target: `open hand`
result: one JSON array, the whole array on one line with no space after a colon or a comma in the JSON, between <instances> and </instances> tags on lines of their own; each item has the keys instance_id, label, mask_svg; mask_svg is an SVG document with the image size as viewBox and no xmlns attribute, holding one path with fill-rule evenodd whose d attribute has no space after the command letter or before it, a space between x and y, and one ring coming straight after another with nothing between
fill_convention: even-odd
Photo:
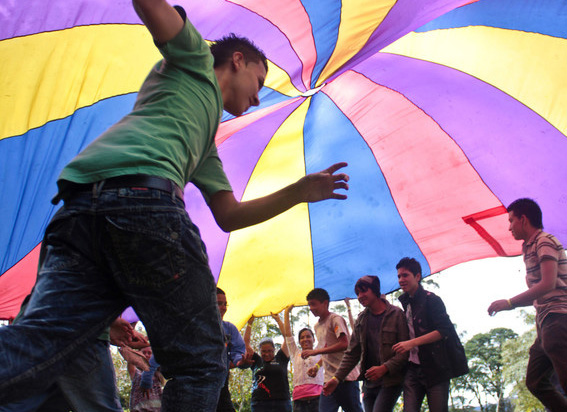
<instances>
[{"instance_id":1,"label":"open hand","mask_svg":"<svg viewBox=\"0 0 567 412\"><path fill-rule=\"evenodd\" d=\"M110 331L110 341L113 345L118 346L127 346L132 340L134 329L129 322L122 318L118 318L111 324Z\"/></svg>"},{"instance_id":2,"label":"open hand","mask_svg":"<svg viewBox=\"0 0 567 412\"><path fill-rule=\"evenodd\" d=\"M341 162L335 164L324 170L318 173L313 173L303 177L296 183L299 185L302 195L302 200L306 202L316 202L327 199L347 199L346 195L338 193L335 193L335 190L342 189L348 190L349 187L347 183L349 179L348 175L344 173L339 173L335 174L336 171L347 166L347 162Z\"/></svg>"},{"instance_id":3,"label":"open hand","mask_svg":"<svg viewBox=\"0 0 567 412\"><path fill-rule=\"evenodd\" d=\"M507 300L503 299L492 302L488 309L488 315L493 316L497 313L504 310L510 310L511 308Z\"/></svg>"}]
</instances>

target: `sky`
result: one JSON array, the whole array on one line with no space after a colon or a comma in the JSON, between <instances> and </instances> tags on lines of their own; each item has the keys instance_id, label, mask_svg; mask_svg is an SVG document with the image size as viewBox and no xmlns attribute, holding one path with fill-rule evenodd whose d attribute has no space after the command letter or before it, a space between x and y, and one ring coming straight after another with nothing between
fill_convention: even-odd
<instances>
[{"instance_id":1,"label":"sky","mask_svg":"<svg viewBox=\"0 0 567 412\"><path fill-rule=\"evenodd\" d=\"M487 332L491 329L501 327L510 328L520 335L532 327L525 324L521 315L521 309L500 312L493 316L488 316L487 309L492 302L499 299L508 299L526 290L525 275L525 268L522 256L510 258L491 258L464 263L453 267L433 276L440 288L432 291L442 298L453 323L457 325L457 331L464 334L466 341L478 333ZM522 308L530 313L535 313L533 306Z\"/></svg>"}]
</instances>

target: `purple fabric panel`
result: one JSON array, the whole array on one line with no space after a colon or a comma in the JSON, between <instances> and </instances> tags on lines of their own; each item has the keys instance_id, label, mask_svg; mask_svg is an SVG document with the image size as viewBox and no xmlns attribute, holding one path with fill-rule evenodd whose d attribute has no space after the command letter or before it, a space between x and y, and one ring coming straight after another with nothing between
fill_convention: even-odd
<instances>
[{"instance_id":1,"label":"purple fabric panel","mask_svg":"<svg viewBox=\"0 0 567 412\"><path fill-rule=\"evenodd\" d=\"M567 226L565 222L564 212L567 199L563 189L567 180L567 137L531 109L493 86L465 73L433 63L385 53L377 55L353 68L379 84L401 93L438 123L441 128L460 146L472 165L486 184L505 206L520 197L531 197L538 201L544 212L544 223L547 229L567 245Z\"/></svg>"},{"instance_id":2,"label":"purple fabric panel","mask_svg":"<svg viewBox=\"0 0 567 412\"><path fill-rule=\"evenodd\" d=\"M366 45L330 79L334 78L363 60L371 56L400 38L436 18L462 5L470 2L472 0L398 0L380 25L370 37Z\"/></svg>"},{"instance_id":3,"label":"purple fabric panel","mask_svg":"<svg viewBox=\"0 0 567 412\"><path fill-rule=\"evenodd\" d=\"M133 8L130 0L120 0L116 1L106 0L91 1L87 0L12 0L0 6L0 40L8 38L29 35L44 32L60 30L72 27L85 25L114 23L137 24L142 24Z\"/></svg>"},{"instance_id":4,"label":"purple fabric panel","mask_svg":"<svg viewBox=\"0 0 567 412\"><path fill-rule=\"evenodd\" d=\"M263 50L267 58L284 70L290 77L293 84L301 91L306 90L301 78L302 68L302 63L292 47L288 38L275 26L269 21L255 13L241 6L222 0L209 0L205 3L197 0L185 0L187 12L192 22L206 39L214 40L232 32L250 39Z\"/></svg>"},{"instance_id":5,"label":"purple fabric panel","mask_svg":"<svg viewBox=\"0 0 567 412\"><path fill-rule=\"evenodd\" d=\"M132 6L131 1L89 0L20 0L11 2L8 6L0 6L0 39L65 29L77 26L104 24L142 24ZM266 53L267 57L289 74L294 85L300 90L305 91L301 78L302 64L284 34L270 22L253 12L230 2L218 0L208 0L204 2L192 0L176 0L174 3L184 7L190 20L206 40L215 40L231 32L251 39Z\"/></svg>"},{"instance_id":6,"label":"purple fabric panel","mask_svg":"<svg viewBox=\"0 0 567 412\"><path fill-rule=\"evenodd\" d=\"M125 309L121 316L124 319L128 322L131 323L139 321L139 318L136 313L132 307L129 307Z\"/></svg>"},{"instance_id":7,"label":"purple fabric panel","mask_svg":"<svg viewBox=\"0 0 567 412\"><path fill-rule=\"evenodd\" d=\"M232 185L235 197L240 200L247 184L258 160L261 156L273 135L283 122L305 99L301 99L255 122L231 136L219 148L219 154L223 162L223 166ZM220 272L229 235L221 230L216 223L209 209L199 191L190 183L186 188L185 193L186 208L192 220L200 229L202 238L208 250L211 269L216 281Z\"/></svg>"}]
</instances>

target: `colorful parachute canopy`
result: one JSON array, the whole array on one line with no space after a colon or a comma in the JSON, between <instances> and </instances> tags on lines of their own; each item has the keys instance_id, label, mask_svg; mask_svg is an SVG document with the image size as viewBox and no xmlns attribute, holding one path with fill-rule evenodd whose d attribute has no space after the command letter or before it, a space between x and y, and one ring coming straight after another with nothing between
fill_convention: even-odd
<instances>
[{"instance_id":1,"label":"colorful parachute canopy","mask_svg":"<svg viewBox=\"0 0 567 412\"><path fill-rule=\"evenodd\" d=\"M251 314L264 315L291 303L304 304L306 293L314 287L324 287L334 300L353 295L354 280L367 273L381 276L383 293L397 288L395 265L403 255L420 259L425 275L474 258L517 255L521 246L508 235L505 206L518 197L533 197L543 206L545 227L567 245L566 203L567 115L567 6L564 0L367 0L197 1L179 0L194 24L209 41L231 32L252 38L269 56L270 67L260 106L240 119L225 114L216 141L237 198L252 199L284 186L307 173L319 171L338 161L348 161L351 180L348 200L299 205L271 221L227 235L218 229L199 193L189 184L185 197L190 216L199 225L209 252L212 270L231 302L228 318L241 325ZM19 0L0 6L0 166L2 170L0 196L1 234L0 317L11 318L34 282L39 242L55 208L48 202L56 191L55 181L62 167L87 144L129 111L147 71L160 57L128 1Z\"/></svg>"}]
</instances>

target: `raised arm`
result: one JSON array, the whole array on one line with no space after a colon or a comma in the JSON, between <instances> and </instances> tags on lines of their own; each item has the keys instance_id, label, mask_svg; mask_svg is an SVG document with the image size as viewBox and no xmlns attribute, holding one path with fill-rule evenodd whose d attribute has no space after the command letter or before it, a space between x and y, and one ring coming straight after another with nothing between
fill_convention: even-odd
<instances>
[{"instance_id":1,"label":"raised arm","mask_svg":"<svg viewBox=\"0 0 567 412\"><path fill-rule=\"evenodd\" d=\"M182 18L176 10L168 3L164 0L132 0L135 11L146 26L157 44L163 44L174 38L183 28L184 22Z\"/></svg>"},{"instance_id":2,"label":"raised arm","mask_svg":"<svg viewBox=\"0 0 567 412\"><path fill-rule=\"evenodd\" d=\"M327 169L320 172L307 175L290 185L269 195L259 198L244 202L238 202L231 191L220 191L212 195L209 206L218 225L223 231L228 232L257 224L276 216L296 205L303 202L315 202L328 199L346 199L346 195L335 193L336 189L348 189L349 176L344 173L334 173L338 170L348 165L344 162L335 164Z\"/></svg>"},{"instance_id":3,"label":"raised arm","mask_svg":"<svg viewBox=\"0 0 567 412\"><path fill-rule=\"evenodd\" d=\"M285 331L284 336L288 337L292 337L292 332L290 318L291 314L291 310L292 310L294 306L290 305L285 308L284 315L284 323Z\"/></svg>"},{"instance_id":4,"label":"raised arm","mask_svg":"<svg viewBox=\"0 0 567 412\"><path fill-rule=\"evenodd\" d=\"M279 315L280 314L277 314L271 313L272 318L275 320L283 336L284 340L284 341L281 347L282 352L289 358L289 350L287 344L286 329Z\"/></svg>"},{"instance_id":5,"label":"raised arm","mask_svg":"<svg viewBox=\"0 0 567 412\"><path fill-rule=\"evenodd\" d=\"M252 315L248 321L247 324L243 339L244 339L244 342L247 348L250 347L251 335L252 324L254 323L254 315Z\"/></svg>"}]
</instances>

